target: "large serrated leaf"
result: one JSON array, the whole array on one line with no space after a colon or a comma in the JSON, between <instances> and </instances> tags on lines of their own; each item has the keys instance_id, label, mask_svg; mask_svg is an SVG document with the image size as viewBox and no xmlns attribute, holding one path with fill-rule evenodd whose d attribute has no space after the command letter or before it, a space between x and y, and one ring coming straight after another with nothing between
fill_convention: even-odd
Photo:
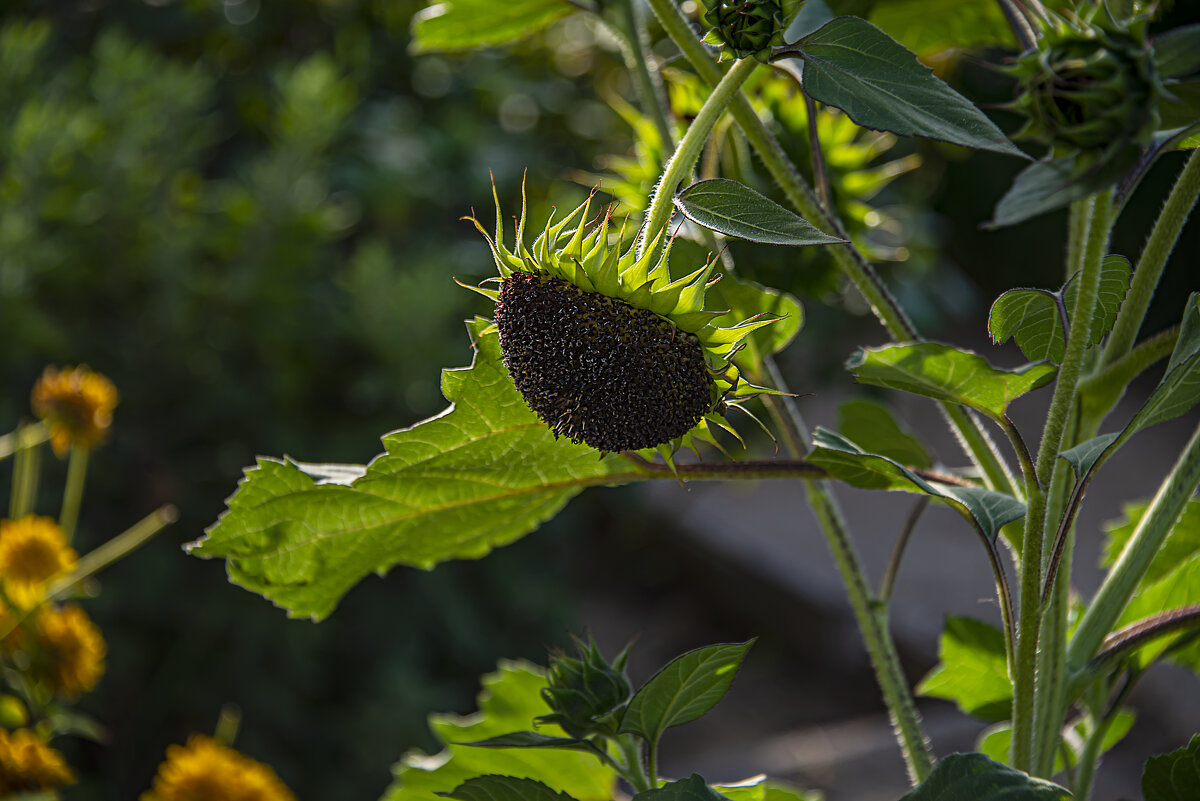
<instances>
[{"instance_id":1,"label":"large serrated leaf","mask_svg":"<svg viewBox=\"0 0 1200 801\"><path fill-rule=\"evenodd\" d=\"M902 135L923 137L979 149L1025 157L996 125L972 103L935 76L912 52L867 21L857 17L837 17L797 43L804 61L803 87L814 99L845 111L856 123L869 128L888 131Z\"/></svg>"},{"instance_id":2,"label":"large serrated leaf","mask_svg":"<svg viewBox=\"0 0 1200 801\"><path fill-rule=\"evenodd\" d=\"M887 407L872 400L855 400L842 403L838 410L838 431L865 451L883 456L910 467L929 468L932 463L928 453L920 442L900 426Z\"/></svg>"},{"instance_id":3,"label":"large serrated leaf","mask_svg":"<svg viewBox=\"0 0 1200 801\"><path fill-rule=\"evenodd\" d=\"M1071 794L1062 787L1041 779L1037 779L979 753L952 754L939 760L931 774L915 788L903 796L901 801L1065 801Z\"/></svg>"},{"instance_id":4,"label":"large serrated leaf","mask_svg":"<svg viewBox=\"0 0 1200 801\"><path fill-rule=\"evenodd\" d=\"M726 801L725 797L708 785L702 777L697 774L692 774L689 778L668 783L660 787L638 793L633 796L633 801Z\"/></svg>"},{"instance_id":5,"label":"large serrated leaf","mask_svg":"<svg viewBox=\"0 0 1200 801\"><path fill-rule=\"evenodd\" d=\"M1145 801L1195 801L1200 783L1200 733L1193 736L1188 745L1173 752L1148 759L1144 767L1141 784Z\"/></svg>"},{"instance_id":6,"label":"large serrated leaf","mask_svg":"<svg viewBox=\"0 0 1200 801\"><path fill-rule=\"evenodd\" d=\"M524 38L552 22L578 10L565 0L506 0L500 3L493 0L444 0L429 5L416 13L412 20L412 51L416 53L459 51L502 44Z\"/></svg>"},{"instance_id":7,"label":"large serrated leaf","mask_svg":"<svg viewBox=\"0 0 1200 801\"><path fill-rule=\"evenodd\" d=\"M446 746L442 752L431 755L411 750L392 768L396 778L381 801L437 801L439 793L451 791L465 781L483 773L553 781L555 787L581 801L611 801L616 772L589 754L552 749L486 749L457 744L466 741L483 740L529 726L533 718L547 711L540 692L545 685L545 674L537 666L520 662L501 662L498 671L483 677L477 712L466 717L450 714L430 716L429 724L434 733ZM546 724L542 727L548 735L562 737L564 733L557 725Z\"/></svg>"},{"instance_id":8,"label":"large serrated leaf","mask_svg":"<svg viewBox=\"0 0 1200 801\"><path fill-rule=\"evenodd\" d=\"M854 443L835 433L818 426L813 435L814 447L807 459L826 470L831 476L858 488L922 493L946 501L972 523L990 540L994 541L1001 527L1024 516L1025 505L1011 496L977 487L963 487L924 480L908 468L882 456L865 452Z\"/></svg>"},{"instance_id":9,"label":"large serrated leaf","mask_svg":"<svg viewBox=\"0 0 1200 801\"><path fill-rule=\"evenodd\" d=\"M845 364L860 383L886 387L970 407L995 419L1002 418L1011 400L1051 382L1057 369L1049 363L1034 363L1015 370L1005 370L994 367L978 354L938 343L927 342L912 344L895 344L859 350Z\"/></svg>"},{"instance_id":10,"label":"large serrated leaf","mask_svg":"<svg viewBox=\"0 0 1200 801\"><path fill-rule=\"evenodd\" d=\"M532 779L493 774L487 774L469 779L458 786L452 791L437 795L462 801L577 801L573 797L566 793L556 791L540 781Z\"/></svg>"},{"instance_id":11,"label":"large serrated leaf","mask_svg":"<svg viewBox=\"0 0 1200 801\"><path fill-rule=\"evenodd\" d=\"M755 641L751 640L743 643L724 643L693 650L674 659L658 671L634 694L622 718L620 731L637 734L655 743L666 729L695 720L711 709L727 692L746 653Z\"/></svg>"},{"instance_id":12,"label":"large serrated leaf","mask_svg":"<svg viewBox=\"0 0 1200 801\"><path fill-rule=\"evenodd\" d=\"M225 557L230 580L287 609L290 616L319 619L331 613L342 596L369 572L381 573L398 564L428 569L448 559L477 558L536 529L585 486L630 481L619 460L599 460L595 450L556 438L522 401L501 361L497 335L480 336L488 321L477 319L471 326L478 350L471 367L443 371L443 391L452 406L440 415L384 437L385 452L364 469L332 471L325 465L306 469L297 463L260 459L228 503L229 509L189 551L202 558ZM347 483L327 483L331 474Z\"/></svg>"},{"instance_id":13,"label":"large serrated leaf","mask_svg":"<svg viewBox=\"0 0 1200 801\"><path fill-rule=\"evenodd\" d=\"M745 338L746 346L735 357L738 365L753 374L761 373L765 358L781 351L791 343L803 326L804 314L800 301L791 294L731 275L726 275L708 290L707 296L713 308L730 310L727 314L712 321L713 325L719 327L735 326L752 317L763 314L778 318L774 323L754 331Z\"/></svg>"},{"instance_id":14,"label":"large serrated leaf","mask_svg":"<svg viewBox=\"0 0 1200 801\"><path fill-rule=\"evenodd\" d=\"M921 695L951 700L964 712L988 720L1006 719L1011 711L1012 687L1008 674L1004 635L1001 631L986 623L965 617L948 617L939 642L939 664L922 679L914 691Z\"/></svg>"},{"instance_id":15,"label":"large serrated leaf","mask_svg":"<svg viewBox=\"0 0 1200 801\"><path fill-rule=\"evenodd\" d=\"M799 246L842 243L846 240L826 234L804 219L750 188L736 181L722 178L715 178L695 183L680 191L672 200L684 216L702 226L725 235L765 244Z\"/></svg>"}]
</instances>

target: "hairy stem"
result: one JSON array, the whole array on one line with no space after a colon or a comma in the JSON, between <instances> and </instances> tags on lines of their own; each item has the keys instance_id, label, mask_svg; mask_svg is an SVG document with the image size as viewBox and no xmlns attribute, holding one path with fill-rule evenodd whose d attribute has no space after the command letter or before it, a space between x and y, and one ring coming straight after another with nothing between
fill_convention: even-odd
<instances>
[{"instance_id":1,"label":"hairy stem","mask_svg":"<svg viewBox=\"0 0 1200 801\"><path fill-rule=\"evenodd\" d=\"M1140 328L1166 263L1187 220L1200 195L1200 150L1194 150L1171 191L1157 219L1133 274L1130 287L1120 309L1101 358L1101 366L1110 365L1130 351Z\"/></svg>"},{"instance_id":2,"label":"hairy stem","mask_svg":"<svg viewBox=\"0 0 1200 801\"><path fill-rule=\"evenodd\" d=\"M633 0L618 0L618 9L620 16L620 31L626 65L632 75L643 113L650 118L658 132L664 149L670 149L674 143L673 136L665 111L661 78L646 54L645 27L639 19L638 7Z\"/></svg>"},{"instance_id":3,"label":"hairy stem","mask_svg":"<svg viewBox=\"0 0 1200 801\"><path fill-rule=\"evenodd\" d=\"M888 602L892 594L905 550L918 521L930 502L930 496L920 496L907 518L898 536L881 582L877 598L882 602Z\"/></svg>"},{"instance_id":4,"label":"hairy stem","mask_svg":"<svg viewBox=\"0 0 1200 801\"><path fill-rule=\"evenodd\" d=\"M739 95L740 87L759 64L754 58L748 58L737 61L713 89L677 147L654 191L639 239L639 256L654 239L658 232L669 223L673 207L672 201L679 184L690 176L705 142L720 116L726 111L732 98Z\"/></svg>"}]
</instances>

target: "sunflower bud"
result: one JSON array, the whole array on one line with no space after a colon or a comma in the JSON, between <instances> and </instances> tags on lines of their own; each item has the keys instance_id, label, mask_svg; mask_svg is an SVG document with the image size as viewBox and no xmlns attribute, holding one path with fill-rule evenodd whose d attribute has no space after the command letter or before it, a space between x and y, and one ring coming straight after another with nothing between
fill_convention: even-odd
<instances>
[{"instance_id":1,"label":"sunflower bud","mask_svg":"<svg viewBox=\"0 0 1200 801\"><path fill-rule=\"evenodd\" d=\"M583 737L593 734L616 734L618 722L618 713L632 696L632 686L624 671L628 655L628 646L610 665L602 656L594 640L585 642L574 636L578 658L571 657L562 652L551 653L547 687L542 690L542 698L552 710L552 714L539 717L538 721L558 724L572 737Z\"/></svg>"},{"instance_id":2,"label":"sunflower bud","mask_svg":"<svg viewBox=\"0 0 1200 801\"><path fill-rule=\"evenodd\" d=\"M1087 152L1112 152L1129 144L1147 145L1159 122L1157 103L1163 91L1149 45L1135 31L1111 32L1094 26L1046 32L1037 49L1024 54L1013 69L1020 81L1018 99L1013 107L1029 119L1018 136L1039 140L1053 146Z\"/></svg>"},{"instance_id":3,"label":"sunflower bud","mask_svg":"<svg viewBox=\"0 0 1200 801\"><path fill-rule=\"evenodd\" d=\"M705 0L706 9L701 21L712 28L704 39L707 43L724 47L723 58L730 54L738 59L752 56L765 63L770 54L772 47L783 43L784 26L784 13L779 0Z\"/></svg>"}]
</instances>

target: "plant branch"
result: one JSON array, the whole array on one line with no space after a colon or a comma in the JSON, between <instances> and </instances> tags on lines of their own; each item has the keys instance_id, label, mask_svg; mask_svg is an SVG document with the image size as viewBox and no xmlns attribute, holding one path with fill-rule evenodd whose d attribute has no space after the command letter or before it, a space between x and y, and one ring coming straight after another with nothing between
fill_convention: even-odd
<instances>
[{"instance_id":1,"label":"plant branch","mask_svg":"<svg viewBox=\"0 0 1200 801\"><path fill-rule=\"evenodd\" d=\"M807 92L803 92L806 105L810 152L814 180L818 201L827 214L832 215L833 211L833 206L829 180L819 136L818 121L818 109L815 101Z\"/></svg>"},{"instance_id":2,"label":"plant branch","mask_svg":"<svg viewBox=\"0 0 1200 801\"><path fill-rule=\"evenodd\" d=\"M1104 639L1100 650L1088 665L1088 671L1096 671L1134 649L1150 641L1177 631L1200 626L1200 604L1193 604L1188 606L1166 611L1131 624L1113 633Z\"/></svg>"},{"instance_id":3,"label":"plant branch","mask_svg":"<svg viewBox=\"0 0 1200 801\"><path fill-rule=\"evenodd\" d=\"M1166 263L1187 220L1200 195L1200 150L1194 150L1176 181L1155 223L1133 274L1130 287L1122 304L1100 360L1102 366L1110 365L1130 351L1140 328Z\"/></svg>"},{"instance_id":4,"label":"plant branch","mask_svg":"<svg viewBox=\"0 0 1200 801\"><path fill-rule=\"evenodd\" d=\"M877 600L888 602L893 592L899 569L905 550L917 523L930 502L930 496L920 496L907 518L898 536L881 582Z\"/></svg>"},{"instance_id":5,"label":"plant branch","mask_svg":"<svg viewBox=\"0 0 1200 801\"><path fill-rule=\"evenodd\" d=\"M68 543L72 541L77 524L83 496L87 468L90 452L87 448L73 445L70 452L67 474L59 519L59 525Z\"/></svg>"},{"instance_id":6,"label":"plant branch","mask_svg":"<svg viewBox=\"0 0 1200 801\"><path fill-rule=\"evenodd\" d=\"M79 560L73 572L51 584L47 590L46 597L59 597L86 579L140 547L158 532L178 519L178 512L175 506L167 504L159 508L123 532L94 549Z\"/></svg>"},{"instance_id":7,"label":"plant branch","mask_svg":"<svg viewBox=\"0 0 1200 801\"><path fill-rule=\"evenodd\" d=\"M1023 51L1029 50L1037 45L1037 36L1029 22L1013 0L999 0L1000 7L1011 30Z\"/></svg>"}]
</instances>

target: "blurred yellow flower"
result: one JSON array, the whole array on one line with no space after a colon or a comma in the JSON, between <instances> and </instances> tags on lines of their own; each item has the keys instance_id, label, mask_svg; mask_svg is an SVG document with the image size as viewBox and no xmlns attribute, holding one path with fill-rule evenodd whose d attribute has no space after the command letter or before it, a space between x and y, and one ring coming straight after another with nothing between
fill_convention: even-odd
<instances>
[{"instance_id":1,"label":"blurred yellow flower","mask_svg":"<svg viewBox=\"0 0 1200 801\"><path fill-rule=\"evenodd\" d=\"M60 608L44 608L39 612L36 622L37 639L43 652L44 662L41 673L52 690L69 695L77 695L92 689L103 674L106 646L99 630L78 605L73 604Z\"/></svg>"},{"instance_id":2,"label":"blurred yellow flower","mask_svg":"<svg viewBox=\"0 0 1200 801\"><path fill-rule=\"evenodd\" d=\"M6 797L17 792L47 790L73 783L77 780L60 753L39 738L30 729L18 729L10 733L0 728L0 796Z\"/></svg>"},{"instance_id":3,"label":"blurred yellow flower","mask_svg":"<svg viewBox=\"0 0 1200 801\"><path fill-rule=\"evenodd\" d=\"M118 401L118 393L113 383L106 377L83 366L59 370L52 367L46 368L34 387L31 400L33 410L48 426L54 451L61 457L66 455L72 445L90 450L103 440L111 425L113 412Z\"/></svg>"},{"instance_id":4,"label":"blurred yellow flower","mask_svg":"<svg viewBox=\"0 0 1200 801\"><path fill-rule=\"evenodd\" d=\"M55 577L73 571L77 562L77 553L67 544L64 534L55 521L49 518L29 515L18 519L0 521L0 580L10 601L22 609L30 608L42 599L46 583Z\"/></svg>"},{"instance_id":5,"label":"blurred yellow flower","mask_svg":"<svg viewBox=\"0 0 1200 801\"><path fill-rule=\"evenodd\" d=\"M286 787L271 768L221 744L212 738L201 735L192 735L185 746L174 745L167 747L167 759L160 765L151 790L141 796L141 801L296 801L294 794Z\"/></svg>"}]
</instances>

